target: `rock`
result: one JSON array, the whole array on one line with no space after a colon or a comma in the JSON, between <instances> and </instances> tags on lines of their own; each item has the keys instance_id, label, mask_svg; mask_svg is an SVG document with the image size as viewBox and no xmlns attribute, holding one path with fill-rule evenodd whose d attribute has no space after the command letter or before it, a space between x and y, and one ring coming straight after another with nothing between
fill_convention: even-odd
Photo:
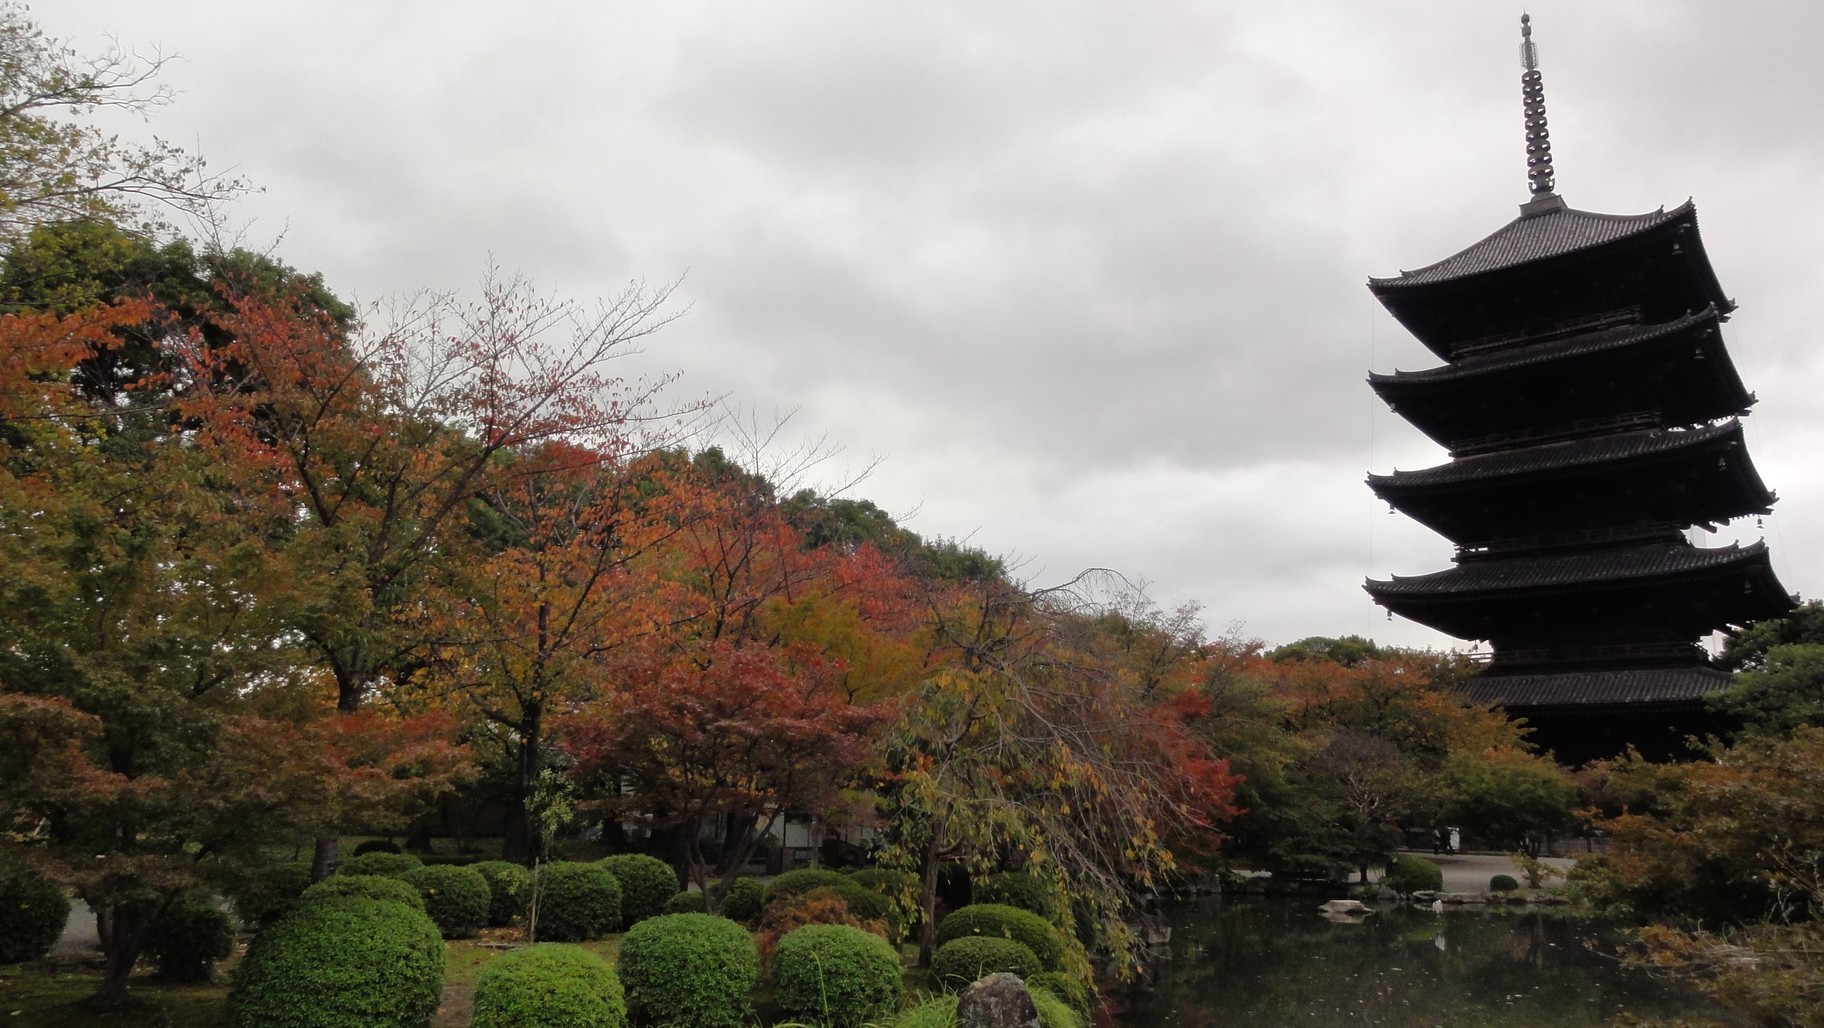
<instances>
[{"instance_id":1,"label":"rock","mask_svg":"<svg viewBox=\"0 0 1824 1028\"><path fill-rule=\"evenodd\" d=\"M980 979L965 990L956 1006L957 1028L1040 1028L1037 1010L1021 978L1010 973L1001 972Z\"/></svg>"},{"instance_id":2,"label":"rock","mask_svg":"<svg viewBox=\"0 0 1824 1028\"><path fill-rule=\"evenodd\" d=\"M1359 900L1348 899L1344 900L1331 900L1323 904L1319 909L1327 914L1338 914L1352 916L1365 916L1375 911Z\"/></svg>"}]
</instances>

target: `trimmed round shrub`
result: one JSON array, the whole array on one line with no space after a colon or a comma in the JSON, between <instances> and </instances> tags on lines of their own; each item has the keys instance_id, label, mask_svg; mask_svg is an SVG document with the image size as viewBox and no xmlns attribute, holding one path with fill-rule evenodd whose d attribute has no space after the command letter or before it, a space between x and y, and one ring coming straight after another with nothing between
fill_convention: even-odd
<instances>
[{"instance_id":1,"label":"trimmed round shrub","mask_svg":"<svg viewBox=\"0 0 1824 1028\"><path fill-rule=\"evenodd\" d=\"M255 937L243 962L236 968L228 997L230 1023L238 1028L425 1028L441 1002L445 964L445 947L434 923L421 911L401 903L343 896L308 902Z\"/></svg>"},{"instance_id":2,"label":"trimmed round shrub","mask_svg":"<svg viewBox=\"0 0 1824 1028\"><path fill-rule=\"evenodd\" d=\"M1399 853L1390 858L1380 884L1390 889L1399 896L1406 897L1417 891L1440 891L1443 887L1442 869L1436 863L1425 858L1409 854Z\"/></svg>"},{"instance_id":3,"label":"trimmed round shrub","mask_svg":"<svg viewBox=\"0 0 1824 1028\"><path fill-rule=\"evenodd\" d=\"M402 852L401 847L389 839L368 839L354 846L351 856L359 856L372 852L380 852L397 854Z\"/></svg>"},{"instance_id":4,"label":"trimmed round shrub","mask_svg":"<svg viewBox=\"0 0 1824 1028\"><path fill-rule=\"evenodd\" d=\"M145 946L161 977L171 981L206 982L211 979L215 963L229 956L233 951L235 935L231 919L212 898L182 897L171 903L157 918L150 929Z\"/></svg>"},{"instance_id":5,"label":"trimmed round shrub","mask_svg":"<svg viewBox=\"0 0 1824 1028\"><path fill-rule=\"evenodd\" d=\"M633 926L622 940L617 966L631 1009L647 1023L712 1028L736 1028L746 1023L753 990L759 979L759 959L753 938L744 927L726 918L696 912L651 917Z\"/></svg>"},{"instance_id":6,"label":"trimmed round shrub","mask_svg":"<svg viewBox=\"0 0 1824 1028\"><path fill-rule=\"evenodd\" d=\"M951 940L937 949L932 957L931 972L939 987L947 991L959 991L985 976L999 972L1009 972L1025 980L1035 976L1041 972L1038 959L1025 944L1008 938L985 936L969 936Z\"/></svg>"},{"instance_id":7,"label":"trimmed round shrub","mask_svg":"<svg viewBox=\"0 0 1824 1028\"><path fill-rule=\"evenodd\" d=\"M405 883L418 890L423 899L424 908L445 938L452 939L473 937L487 922L491 900L491 892L487 880L472 867L448 865L419 867L403 877Z\"/></svg>"},{"instance_id":8,"label":"trimmed round shrub","mask_svg":"<svg viewBox=\"0 0 1824 1028\"><path fill-rule=\"evenodd\" d=\"M1028 872L1006 872L978 878L974 883L972 897L975 903L998 904L1015 907L1035 913L1050 920L1062 907L1061 898L1051 883Z\"/></svg>"},{"instance_id":9,"label":"trimmed round shrub","mask_svg":"<svg viewBox=\"0 0 1824 1028\"><path fill-rule=\"evenodd\" d=\"M678 878L671 866L649 854L615 854L597 862L615 875L621 888L622 902L622 924L628 926L663 912L667 901L678 892Z\"/></svg>"},{"instance_id":10,"label":"trimmed round shrub","mask_svg":"<svg viewBox=\"0 0 1824 1028\"><path fill-rule=\"evenodd\" d=\"M898 954L886 941L873 934L844 925L808 925L792 931L780 939L771 961L775 1003L789 1016L828 1028L859 1028L896 1010L902 991L902 970Z\"/></svg>"},{"instance_id":11,"label":"trimmed round shrub","mask_svg":"<svg viewBox=\"0 0 1824 1028\"><path fill-rule=\"evenodd\" d=\"M1028 992L1033 1001L1038 1017L1040 1028L1085 1028L1086 1018L1083 1013L1076 1009L1064 999L1045 989L1029 987Z\"/></svg>"},{"instance_id":12,"label":"trimmed round shrub","mask_svg":"<svg viewBox=\"0 0 1824 1028\"><path fill-rule=\"evenodd\" d=\"M310 863L304 862L283 862L263 867L235 884L229 892L229 899L235 915L244 925L257 928L273 923L295 908L305 890L312 884Z\"/></svg>"},{"instance_id":13,"label":"trimmed round shrub","mask_svg":"<svg viewBox=\"0 0 1824 1028\"><path fill-rule=\"evenodd\" d=\"M536 942L577 942L597 938L615 930L621 919L621 894L618 880L610 871L594 863L555 862L539 867L535 884L534 901L537 905L535 922Z\"/></svg>"},{"instance_id":14,"label":"trimmed round shrub","mask_svg":"<svg viewBox=\"0 0 1824 1028\"><path fill-rule=\"evenodd\" d=\"M974 904L954 911L938 924L934 942L940 946L954 939L972 936L1009 938L1025 944L1039 960L1042 970L1061 970L1064 941L1055 927L1038 915L1026 910L999 904Z\"/></svg>"},{"instance_id":15,"label":"trimmed round shrub","mask_svg":"<svg viewBox=\"0 0 1824 1028\"><path fill-rule=\"evenodd\" d=\"M486 964L480 972L474 990L474 1010L470 1028L623 1028L627 1021L623 988L613 968L596 955L573 945L545 943L513 950Z\"/></svg>"},{"instance_id":16,"label":"trimmed round shrub","mask_svg":"<svg viewBox=\"0 0 1824 1028\"><path fill-rule=\"evenodd\" d=\"M337 874L354 875L371 875L393 877L402 877L409 872L423 866L423 862L412 854L371 851L353 856L341 862Z\"/></svg>"},{"instance_id":17,"label":"trimmed round shrub","mask_svg":"<svg viewBox=\"0 0 1824 1028\"><path fill-rule=\"evenodd\" d=\"M841 872L823 868L802 868L777 875L766 887L765 900L769 904L781 898L800 895L817 888L841 888L852 883L850 877Z\"/></svg>"},{"instance_id":18,"label":"trimmed round shrub","mask_svg":"<svg viewBox=\"0 0 1824 1028\"><path fill-rule=\"evenodd\" d=\"M0 965L39 959L48 953L61 937L70 912L70 902L60 888L38 874L23 870L0 872Z\"/></svg>"},{"instance_id":19,"label":"trimmed round shrub","mask_svg":"<svg viewBox=\"0 0 1824 1028\"><path fill-rule=\"evenodd\" d=\"M509 861L484 861L471 866L481 875L489 887L490 899L488 914L488 925L503 926L526 913L530 898L531 875L523 866Z\"/></svg>"},{"instance_id":20,"label":"trimmed round shrub","mask_svg":"<svg viewBox=\"0 0 1824 1028\"><path fill-rule=\"evenodd\" d=\"M1512 892L1518 890L1519 884L1515 877L1505 874L1498 874L1491 877L1489 887L1489 892Z\"/></svg>"},{"instance_id":21,"label":"trimmed round shrub","mask_svg":"<svg viewBox=\"0 0 1824 1028\"><path fill-rule=\"evenodd\" d=\"M421 912L425 910L424 898L417 888L401 879L376 875L338 875L310 886L300 898L300 905L310 903L345 898L356 898L403 904Z\"/></svg>"},{"instance_id":22,"label":"trimmed round shrub","mask_svg":"<svg viewBox=\"0 0 1824 1028\"><path fill-rule=\"evenodd\" d=\"M751 877L740 877L733 882L722 904L722 914L730 919L749 924L756 922L765 908L765 885L759 879Z\"/></svg>"},{"instance_id":23,"label":"trimmed round shrub","mask_svg":"<svg viewBox=\"0 0 1824 1028\"><path fill-rule=\"evenodd\" d=\"M663 912L667 914L696 913L706 913L706 899L701 892L686 890L674 894L667 902Z\"/></svg>"}]
</instances>

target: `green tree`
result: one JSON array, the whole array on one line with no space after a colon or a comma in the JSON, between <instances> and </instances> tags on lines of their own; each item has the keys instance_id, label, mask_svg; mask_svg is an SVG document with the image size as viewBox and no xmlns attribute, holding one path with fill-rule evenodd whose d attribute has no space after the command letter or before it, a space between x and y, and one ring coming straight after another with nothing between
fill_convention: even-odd
<instances>
[{"instance_id":1,"label":"green tree","mask_svg":"<svg viewBox=\"0 0 1824 1028\"><path fill-rule=\"evenodd\" d=\"M1738 671L1729 689L1713 700L1715 706L1737 719L1744 733L1781 737L1802 726L1824 726L1824 643L1776 644L1754 660L1752 668Z\"/></svg>"},{"instance_id":2,"label":"green tree","mask_svg":"<svg viewBox=\"0 0 1824 1028\"><path fill-rule=\"evenodd\" d=\"M1450 796L1449 819L1491 845L1537 856L1551 837L1575 824L1580 791L1571 775L1552 760L1512 748L1503 748L1481 754L1453 753L1446 763L1443 782Z\"/></svg>"},{"instance_id":3,"label":"green tree","mask_svg":"<svg viewBox=\"0 0 1824 1028\"><path fill-rule=\"evenodd\" d=\"M147 59L117 46L85 58L57 39L44 34L22 3L0 4L0 248L11 244L36 225L54 221L89 220L154 223L164 211L209 219L216 204L245 190L241 180L209 172L202 159L156 137L148 144L126 143L83 119L103 108L146 114L171 101L171 90L155 82L168 58L156 53Z\"/></svg>"},{"instance_id":4,"label":"green tree","mask_svg":"<svg viewBox=\"0 0 1824 1028\"><path fill-rule=\"evenodd\" d=\"M1771 650L1777 646L1799 644L1824 644L1824 601L1814 599L1801 604L1784 616L1755 622L1728 635L1719 662L1725 669L1736 672L1761 670Z\"/></svg>"}]
</instances>

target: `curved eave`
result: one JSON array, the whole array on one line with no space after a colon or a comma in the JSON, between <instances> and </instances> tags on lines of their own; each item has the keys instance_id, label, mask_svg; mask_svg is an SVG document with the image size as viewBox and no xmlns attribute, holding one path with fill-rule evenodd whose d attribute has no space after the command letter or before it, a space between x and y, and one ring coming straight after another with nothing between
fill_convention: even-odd
<instances>
[{"instance_id":1,"label":"curved eave","mask_svg":"<svg viewBox=\"0 0 1824 1028\"><path fill-rule=\"evenodd\" d=\"M1600 706L1630 707L1646 704L1697 704L1729 687L1734 679L1726 672L1702 666L1507 675L1482 674L1468 680L1458 690L1466 701L1481 705L1502 707L1508 710L1547 709L1585 710Z\"/></svg>"},{"instance_id":2,"label":"curved eave","mask_svg":"<svg viewBox=\"0 0 1824 1028\"><path fill-rule=\"evenodd\" d=\"M1664 522L1684 527L1770 512L1776 497L1763 483L1749 456L1738 421L1696 431L1634 433L1464 459L1437 468L1368 478L1377 497L1459 545L1479 545L1503 538L1563 532L1579 527Z\"/></svg>"},{"instance_id":3,"label":"curved eave","mask_svg":"<svg viewBox=\"0 0 1824 1028\"><path fill-rule=\"evenodd\" d=\"M1476 489L1517 480L1536 480L1597 471L1613 471L1648 462L1658 463L1684 461L1715 455L1728 458L1728 470L1736 471L1757 492L1772 500L1748 458L1740 420L1730 419L1719 424L1691 430L1651 430L1580 439L1457 459L1431 468L1368 476L1368 485L1383 499Z\"/></svg>"},{"instance_id":4,"label":"curved eave","mask_svg":"<svg viewBox=\"0 0 1824 1028\"><path fill-rule=\"evenodd\" d=\"M1378 296L1442 286L1528 268L1565 257L1595 254L1605 249L1618 249L1667 227L1687 223L1704 269L1710 268L1697 235L1694 203L1691 199L1669 211L1664 208L1638 215L1610 215L1565 207L1535 215L1522 215L1470 246L1430 265L1384 278L1370 277L1368 287ZM1708 275L1714 296L1726 306L1727 300L1713 274Z\"/></svg>"},{"instance_id":5,"label":"curved eave","mask_svg":"<svg viewBox=\"0 0 1824 1028\"><path fill-rule=\"evenodd\" d=\"M1713 630L1787 613L1794 603L1773 572L1765 547L1759 544L1702 551L1681 543L1563 557L1478 561L1426 576L1366 582L1364 587L1376 603L1406 618L1462 639L1478 639L1547 638L1596 632L1667 633L1694 640Z\"/></svg>"},{"instance_id":6,"label":"curved eave","mask_svg":"<svg viewBox=\"0 0 1824 1028\"><path fill-rule=\"evenodd\" d=\"M1703 310L1662 324L1634 326L1566 338L1505 351L1460 359L1437 367L1415 371L1396 370L1390 374L1370 372L1368 382L1385 399L1389 390L1469 382L1587 359L1612 356L1618 351L1650 348L1651 344L1677 340L1700 332L1717 329L1722 315L1713 303ZM1725 357L1728 351L1719 346Z\"/></svg>"}]
</instances>

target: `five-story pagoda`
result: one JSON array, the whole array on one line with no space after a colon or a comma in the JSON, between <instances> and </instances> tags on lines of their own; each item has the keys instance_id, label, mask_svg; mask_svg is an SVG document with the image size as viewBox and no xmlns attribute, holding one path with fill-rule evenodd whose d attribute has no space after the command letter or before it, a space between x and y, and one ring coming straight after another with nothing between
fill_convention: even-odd
<instances>
[{"instance_id":1,"label":"five-story pagoda","mask_svg":"<svg viewBox=\"0 0 1824 1028\"><path fill-rule=\"evenodd\" d=\"M1425 470L1369 476L1370 487L1391 506L1439 532L1457 546L1453 569L1365 584L1372 598L1388 610L1460 638L1489 642L1489 666L1465 687L1466 697L1530 720L1538 742L1572 764L1637 746L1647 755L1670 756L1685 735L1715 730L1703 700L1728 685L1728 675L1711 667L1699 640L1718 629L1784 613L1794 605L1771 568L1764 544L1700 548L1687 540L1689 530L1767 512L1774 500L1750 462L1739 421L1754 402L1732 365L1720 332L1735 304L1723 293L1704 252L1692 203L1640 215L1604 215L1575 210L1557 196L1536 51L1523 15L1521 50L1531 199L1514 220L1483 240L1438 263L1368 283L1373 294L1444 366L1369 377L1373 389L1395 411L1450 452L1450 462Z\"/></svg>"}]
</instances>

